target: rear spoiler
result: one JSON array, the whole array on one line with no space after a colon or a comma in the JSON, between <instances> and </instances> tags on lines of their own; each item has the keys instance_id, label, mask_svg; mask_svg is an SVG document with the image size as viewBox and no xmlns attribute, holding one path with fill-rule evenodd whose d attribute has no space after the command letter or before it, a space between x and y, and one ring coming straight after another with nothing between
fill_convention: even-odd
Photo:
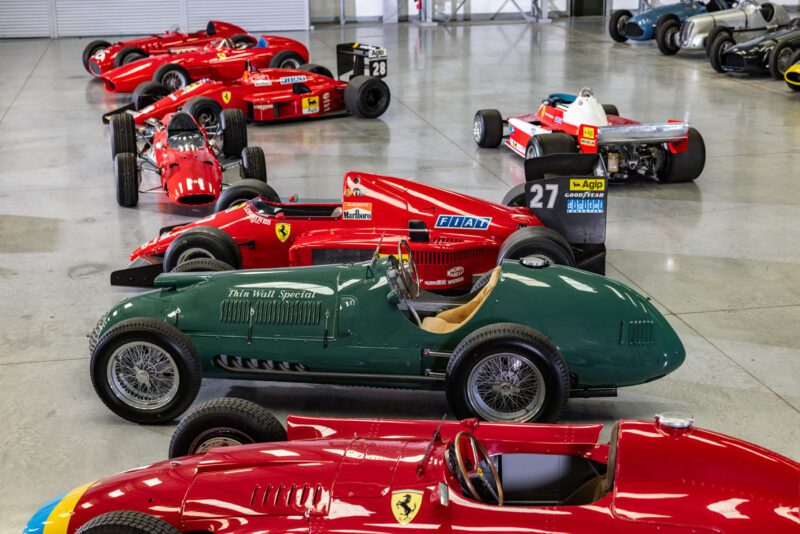
<instances>
[{"instance_id":1,"label":"rear spoiler","mask_svg":"<svg viewBox=\"0 0 800 534\"><path fill-rule=\"evenodd\" d=\"M355 42L337 44L336 48L337 56L337 78L340 80L345 77L349 80L356 76L363 75L375 77L385 77L387 74L387 65L388 55L386 49L382 47Z\"/></svg>"},{"instance_id":2,"label":"rear spoiler","mask_svg":"<svg viewBox=\"0 0 800 534\"><path fill-rule=\"evenodd\" d=\"M664 143L684 140L688 134L689 125L685 122L670 122L666 123L645 124L610 126L597 128L597 140L600 145L640 143Z\"/></svg>"},{"instance_id":3,"label":"rear spoiler","mask_svg":"<svg viewBox=\"0 0 800 534\"><path fill-rule=\"evenodd\" d=\"M121 107L106 113L102 115L102 123L107 125L110 121L112 115L123 113L130 111L135 111L135 106L133 102L125 105Z\"/></svg>"}]
</instances>

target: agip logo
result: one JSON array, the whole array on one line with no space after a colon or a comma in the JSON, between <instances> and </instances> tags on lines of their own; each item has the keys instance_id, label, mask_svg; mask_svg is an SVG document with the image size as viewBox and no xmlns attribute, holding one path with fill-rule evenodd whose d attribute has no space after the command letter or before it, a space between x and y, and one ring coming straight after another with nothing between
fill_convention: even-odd
<instances>
[{"instance_id":1,"label":"agip logo","mask_svg":"<svg viewBox=\"0 0 800 534\"><path fill-rule=\"evenodd\" d=\"M570 178L570 191L605 191L605 179L581 178Z\"/></svg>"},{"instance_id":2,"label":"agip logo","mask_svg":"<svg viewBox=\"0 0 800 534\"><path fill-rule=\"evenodd\" d=\"M461 229L482 230L486 230L491 222L491 217L481 217L460 215L456 215L442 214L444 215L439 215L436 221L435 228Z\"/></svg>"}]
</instances>

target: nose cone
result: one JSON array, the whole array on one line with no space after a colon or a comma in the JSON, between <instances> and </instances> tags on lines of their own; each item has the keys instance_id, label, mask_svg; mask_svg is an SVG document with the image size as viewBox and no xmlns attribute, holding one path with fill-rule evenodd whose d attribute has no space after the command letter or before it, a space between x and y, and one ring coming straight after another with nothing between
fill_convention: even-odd
<instances>
[{"instance_id":1,"label":"nose cone","mask_svg":"<svg viewBox=\"0 0 800 534\"><path fill-rule=\"evenodd\" d=\"M56 497L41 507L31 518L23 530L23 534L43 534L45 527L48 523L50 515L66 494L63 494Z\"/></svg>"}]
</instances>

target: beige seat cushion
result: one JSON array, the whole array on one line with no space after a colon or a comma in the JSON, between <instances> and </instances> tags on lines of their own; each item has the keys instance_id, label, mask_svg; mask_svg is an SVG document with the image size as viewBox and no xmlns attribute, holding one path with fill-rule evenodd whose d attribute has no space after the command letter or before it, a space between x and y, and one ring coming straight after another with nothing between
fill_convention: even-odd
<instances>
[{"instance_id":1,"label":"beige seat cushion","mask_svg":"<svg viewBox=\"0 0 800 534\"><path fill-rule=\"evenodd\" d=\"M489 280L473 299L463 305L441 312L435 316L427 317L422 321L422 329L432 333L442 334L452 332L460 327L471 319L491 293L500 278L501 271L501 267L496 267L493 271Z\"/></svg>"}]
</instances>

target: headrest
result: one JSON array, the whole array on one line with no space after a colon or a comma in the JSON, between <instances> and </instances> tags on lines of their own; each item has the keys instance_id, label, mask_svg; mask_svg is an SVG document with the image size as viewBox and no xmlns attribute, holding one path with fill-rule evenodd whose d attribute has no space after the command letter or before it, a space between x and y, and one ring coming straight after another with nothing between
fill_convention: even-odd
<instances>
[{"instance_id":1,"label":"headrest","mask_svg":"<svg viewBox=\"0 0 800 534\"><path fill-rule=\"evenodd\" d=\"M524 162L526 181L535 181L545 179L547 175L566 176L589 176L594 174L594 169L600 162L601 157L597 154L573 154L553 154L541 157L528 159Z\"/></svg>"},{"instance_id":2,"label":"headrest","mask_svg":"<svg viewBox=\"0 0 800 534\"><path fill-rule=\"evenodd\" d=\"M214 21L209 21L207 25L206 32L208 36L212 36L216 34L216 30L215 28Z\"/></svg>"},{"instance_id":3,"label":"headrest","mask_svg":"<svg viewBox=\"0 0 800 534\"><path fill-rule=\"evenodd\" d=\"M256 46L258 48L267 48L268 46L268 42L266 38L262 36L258 40Z\"/></svg>"},{"instance_id":4,"label":"headrest","mask_svg":"<svg viewBox=\"0 0 800 534\"><path fill-rule=\"evenodd\" d=\"M192 116L185 112L179 112L174 114L167 128L169 134L177 133L178 132L193 131L199 130L199 127Z\"/></svg>"}]
</instances>

